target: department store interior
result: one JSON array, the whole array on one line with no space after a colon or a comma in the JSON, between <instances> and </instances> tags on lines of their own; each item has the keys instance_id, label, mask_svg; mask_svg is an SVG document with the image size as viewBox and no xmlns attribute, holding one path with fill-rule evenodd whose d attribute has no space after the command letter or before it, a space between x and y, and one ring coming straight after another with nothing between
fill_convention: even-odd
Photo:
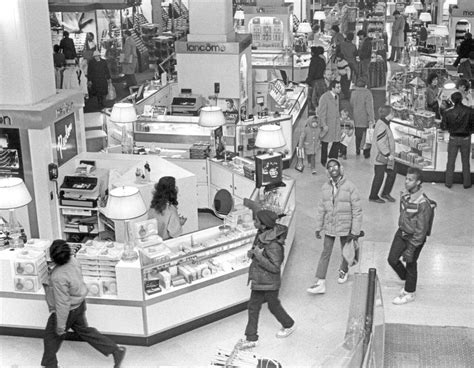
<instances>
[{"instance_id":1,"label":"department store interior","mask_svg":"<svg viewBox=\"0 0 474 368\"><path fill-rule=\"evenodd\" d=\"M87 289L87 319L89 324L128 349L122 367L200 366L251 367L467 367L474 365L474 250L474 190L467 185L461 154L456 155L452 186L445 185L450 133L442 128L442 115L426 104L432 74L438 82L437 106L452 106L451 96L466 79L462 103L474 110L474 59L459 52L474 27L474 2L470 0L381 1L279 0L15 0L0 2L0 44L4 44L0 72L0 367L40 366L44 331L49 314L44 287L51 261L49 249L54 239L66 239L79 262ZM364 71L358 56L350 68L349 93L340 98L339 108L352 116L351 96L361 72L373 101L374 120L379 120L379 107L391 106L390 128L394 138L395 202L376 203L368 200L375 165L357 151L355 139L347 139L346 152L338 157L345 177L358 188L363 216L362 235L350 256L343 252L337 240L329 263L325 294L315 295L306 290L313 281L324 241L315 237L318 205L329 172L318 161L314 169L300 154L300 138L312 116L318 114L308 77L313 49L323 47L326 70L338 79L336 33L353 36L355 49L360 48L357 32L362 31L371 39L371 56ZM287 227L279 298L295 322L296 330L284 340L274 336L280 326L264 304L259 316L259 345L249 350L242 349L250 293L248 252L257 233L253 220L258 210L268 210L283 216L277 222ZM391 301L404 286L386 260L398 225L400 193L404 190L407 171L415 166L423 173L422 191L437 202L433 227L418 260L418 284L415 302L397 306ZM179 236L159 236L157 221L148 215L156 185L162 177L175 177L181 229ZM106 367L112 362L72 333L68 333L57 357L62 367ZM103 95L91 88L87 67L96 56L107 71ZM74 43L75 58L58 64L52 48L63 43L65 30ZM399 16L405 20L405 39L397 53L392 45L393 27ZM338 268L342 256L353 258L346 283L338 281ZM470 134L469 176L474 179L474 145ZM134 54L128 61L127 46L132 42Z\"/></svg>"}]
</instances>

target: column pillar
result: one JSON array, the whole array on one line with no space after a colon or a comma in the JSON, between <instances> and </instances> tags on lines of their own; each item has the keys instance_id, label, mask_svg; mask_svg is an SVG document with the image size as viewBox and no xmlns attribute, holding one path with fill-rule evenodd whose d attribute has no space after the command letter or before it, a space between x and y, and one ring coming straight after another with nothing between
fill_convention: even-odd
<instances>
[{"instance_id":1,"label":"column pillar","mask_svg":"<svg viewBox=\"0 0 474 368\"><path fill-rule=\"evenodd\" d=\"M50 34L48 0L1 0L0 5L0 43L1 47L0 68L0 105L32 105L56 93L51 39Z\"/></svg>"}]
</instances>

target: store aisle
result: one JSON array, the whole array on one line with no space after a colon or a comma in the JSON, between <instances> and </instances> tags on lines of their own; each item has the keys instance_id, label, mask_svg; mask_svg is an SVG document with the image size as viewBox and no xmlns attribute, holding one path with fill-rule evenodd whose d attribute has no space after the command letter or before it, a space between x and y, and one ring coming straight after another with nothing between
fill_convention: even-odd
<instances>
[{"instance_id":1,"label":"store aisle","mask_svg":"<svg viewBox=\"0 0 474 368\"><path fill-rule=\"evenodd\" d=\"M402 285L386 262L390 242L397 226L398 204L378 204L367 201L373 170L369 161L355 155L351 149L348 160L343 162L347 177L357 185L363 198L364 222L363 228L365 233L361 271L366 272L368 267L376 267L382 286L386 322L432 326L462 326L474 328L474 274L471 267L474 262L473 232L472 225L474 217L474 189L464 190L461 185L456 185L450 190L441 183L425 183L423 187L429 196L438 202L434 230L419 258L419 284L416 301L401 307L390 304ZM317 367L325 358L343 339L347 320L352 282L352 276L346 284L340 285L336 281L340 250L335 246L328 273L326 295L310 295L305 292L313 279L317 261L322 248L322 242L314 237L315 208L319 195L319 190L326 176L321 166L316 177L307 170L302 174L288 168L285 173L297 179L297 239L290 255L284 275L281 296L284 306L297 322L297 331L285 340L274 337L279 327L265 305L261 313L259 346L252 350L257 354L278 360L285 367ZM128 346L124 367L186 366L191 367L208 365L219 347L230 350L243 333L247 318L246 311L150 347ZM0 341L0 367L20 367L39 366L42 352L42 340L37 339L1 336ZM64 367L111 367L111 358L105 358L85 343L66 341L59 353L60 365ZM403 178L398 174L393 192L395 198L403 188Z\"/></svg>"}]
</instances>

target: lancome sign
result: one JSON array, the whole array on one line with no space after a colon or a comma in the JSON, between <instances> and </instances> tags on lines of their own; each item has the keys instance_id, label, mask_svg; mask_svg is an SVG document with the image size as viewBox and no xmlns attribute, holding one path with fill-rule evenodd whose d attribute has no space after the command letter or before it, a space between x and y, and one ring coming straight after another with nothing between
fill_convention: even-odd
<instances>
[{"instance_id":1,"label":"lancome sign","mask_svg":"<svg viewBox=\"0 0 474 368\"><path fill-rule=\"evenodd\" d=\"M177 41L175 44L177 53L208 54L239 54L239 43L235 42L231 43L227 42L189 42Z\"/></svg>"}]
</instances>

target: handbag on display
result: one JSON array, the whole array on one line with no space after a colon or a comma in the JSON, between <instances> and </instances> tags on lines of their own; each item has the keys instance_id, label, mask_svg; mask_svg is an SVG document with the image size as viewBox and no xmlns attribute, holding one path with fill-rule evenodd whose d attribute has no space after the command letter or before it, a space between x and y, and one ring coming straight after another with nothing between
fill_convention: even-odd
<instances>
[{"instance_id":1,"label":"handbag on display","mask_svg":"<svg viewBox=\"0 0 474 368\"><path fill-rule=\"evenodd\" d=\"M300 172L303 172L305 166L304 163L304 148L297 147L296 149L297 153L297 161L295 167L296 170Z\"/></svg>"}]
</instances>

